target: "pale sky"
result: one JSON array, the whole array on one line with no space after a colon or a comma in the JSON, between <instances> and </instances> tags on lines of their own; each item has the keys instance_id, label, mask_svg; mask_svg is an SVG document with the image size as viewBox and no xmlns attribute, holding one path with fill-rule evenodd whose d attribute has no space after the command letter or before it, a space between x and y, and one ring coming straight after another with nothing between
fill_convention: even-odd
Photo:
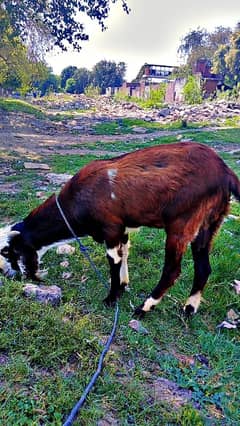
<instances>
[{"instance_id":1,"label":"pale sky","mask_svg":"<svg viewBox=\"0 0 240 426\"><path fill-rule=\"evenodd\" d=\"M129 16L121 10L120 1L113 6L109 18L106 23L108 29L103 33L97 24L91 22L86 24L86 30L90 37L89 42L82 42L82 49L80 53L71 52L48 55L47 61L55 74L60 74L62 69L72 64L79 68L85 67L90 70L99 61L104 59L117 62L124 61L127 65L126 80L130 81L135 78L141 66L145 63L172 65L178 65L177 50L183 37L191 30L195 30L199 27L212 31L216 26L234 27L240 20L240 0L230 0L226 1L218 0L172 0L168 1L154 0L128 0L128 4L131 9Z\"/></svg>"}]
</instances>

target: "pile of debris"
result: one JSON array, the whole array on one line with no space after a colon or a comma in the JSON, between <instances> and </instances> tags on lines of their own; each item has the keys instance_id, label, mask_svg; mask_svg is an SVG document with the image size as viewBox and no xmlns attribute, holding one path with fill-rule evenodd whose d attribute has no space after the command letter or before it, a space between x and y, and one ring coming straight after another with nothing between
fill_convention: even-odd
<instances>
[{"instance_id":1,"label":"pile of debris","mask_svg":"<svg viewBox=\"0 0 240 426\"><path fill-rule=\"evenodd\" d=\"M73 95L70 100L65 101L64 97L58 96L54 101L47 101L42 98L33 101L41 106L57 113L64 111L82 110L82 121L87 118L101 121L112 119L127 118L136 118L148 121L155 121L168 124L178 120L184 120L188 122L207 122L210 124L222 124L228 119L235 119L240 121L240 102L236 102L224 100L208 101L198 105L173 104L160 109L153 108L151 109L144 109L135 103L130 101L119 101L111 97L105 96L100 96L93 98L88 97L84 95Z\"/></svg>"},{"instance_id":2,"label":"pile of debris","mask_svg":"<svg viewBox=\"0 0 240 426\"><path fill-rule=\"evenodd\" d=\"M240 125L240 102L231 102L224 100L219 100L217 101L207 102L197 105L186 105L182 104L174 105L164 109L160 110L157 114L161 121L165 123L183 119L190 122L208 122L211 124L219 124L223 123L228 119L234 119L235 116L237 121L238 120Z\"/></svg>"}]
</instances>

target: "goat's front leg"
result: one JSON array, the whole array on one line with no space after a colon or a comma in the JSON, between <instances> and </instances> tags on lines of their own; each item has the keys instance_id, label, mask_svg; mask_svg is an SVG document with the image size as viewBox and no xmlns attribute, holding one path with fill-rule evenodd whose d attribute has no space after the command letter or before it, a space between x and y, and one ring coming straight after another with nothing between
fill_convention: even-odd
<instances>
[{"instance_id":1,"label":"goat's front leg","mask_svg":"<svg viewBox=\"0 0 240 426\"><path fill-rule=\"evenodd\" d=\"M124 235L121 242L116 247L107 249L107 256L109 263L110 269L111 285L109 294L104 301L109 307L115 304L117 299L120 298L129 282L128 267L127 261L128 255L129 244L128 239L128 235Z\"/></svg>"},{"instance_id":2,"label":"goat's front leg","mask_svg":"<svg viewBox=\"0 0 240 426\"><path fill-rule=\"evenodd\" d=\"M114 306L116 302L116 301L120 296L120 272L122 261L121 251L120 248L120 243L119 245L115 247L110 249L109 247L107 250L107 258L109 262L110 270L110 291L104 302L107 306Z\"/></svg>"}]
</instances>

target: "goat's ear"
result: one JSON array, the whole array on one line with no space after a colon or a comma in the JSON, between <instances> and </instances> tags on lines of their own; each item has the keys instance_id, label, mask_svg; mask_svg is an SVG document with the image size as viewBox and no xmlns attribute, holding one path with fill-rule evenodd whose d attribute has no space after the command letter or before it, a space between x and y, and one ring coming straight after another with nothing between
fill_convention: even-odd
<instances>
[{"instance_id":1,"label":"goat's ear","mask_svg":"<svg viewBox=\"0 0 240 426\"><path fill-rule=\"evenodd\" d=\"M10 237L8 238L13 238L13 237L18 235L21 233L18 231L13 230L11 231L10 231L8 236Z\"/></svg>"}]
</instances>

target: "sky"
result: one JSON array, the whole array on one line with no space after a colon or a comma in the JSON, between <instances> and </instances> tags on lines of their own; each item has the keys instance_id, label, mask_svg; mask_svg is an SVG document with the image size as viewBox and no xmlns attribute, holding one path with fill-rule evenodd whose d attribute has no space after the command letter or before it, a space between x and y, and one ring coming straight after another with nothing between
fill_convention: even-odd
<instances>
[{"instance_id":1,"label":"sky","mask_svg":"<svg viewBox=\"0 0 240 426\"><path fill-rule=\"evenodd\" d=\"M47 57L47 62L52 68L54 73L59 75L64 68L72 64L79 68L85 67L91 70L94 65L103 59L118 62L123 61L127 64L126 80L130 81L135 78L139 70L144 63L171 65L179 65L177 50L183 37L191 30L195 30L199 27L211 31L218 26L233 27L240 21L240 0L230 0L226 2L222 0L173 0L169 1L155 0L128 0L128 4L131 9L129 16L122 9L120 0L112 6L110 16L105 23L108 29L102 33L100 26L96 23L85 21L86 30L91 40L82 43L81 53L69 51L64 53L51 52Z\"/></svg>"}]
</instances>

